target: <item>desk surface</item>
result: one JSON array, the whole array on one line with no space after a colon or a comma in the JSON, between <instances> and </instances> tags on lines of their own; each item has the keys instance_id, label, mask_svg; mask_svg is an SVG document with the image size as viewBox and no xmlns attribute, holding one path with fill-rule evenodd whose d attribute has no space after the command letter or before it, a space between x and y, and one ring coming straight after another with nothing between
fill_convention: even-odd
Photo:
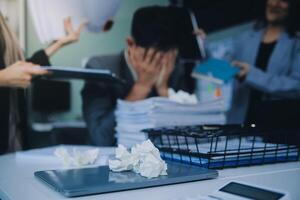
<instances>
[{"instance_id":1,"label":"desk surface","mask_svg":"<svg viewBox=\"0 0 300 200\"><path fill-rule=\"evenodd\" d=\"M91 200L102 199L106 200L121 199L144 199L142 200L179 199L188 196L195 196L201 194L206 195L219 188L226 183L232 180L241 181L253 184L257 184L289 192L291 199L300 200L300 192L299 188L300 182L300 162L292 162L290 163L284 163L258 166L244 167L221 170L219 172L219 178L212 180L201 181L161 187L121 192L76 198L76 199ZM63 168L62 165L56 162L48 162L44 160L39 161L31 159L25 160L20 159L16 154L7 154L9 155L0 156L0 199L5 200L28 200L46 200L51 199L56 200L67 199L38 181L33 174L35 171L55 169ZM108 153L113 152L113 148L101 148L100 151Z\"/></svg>"}]
</instances>

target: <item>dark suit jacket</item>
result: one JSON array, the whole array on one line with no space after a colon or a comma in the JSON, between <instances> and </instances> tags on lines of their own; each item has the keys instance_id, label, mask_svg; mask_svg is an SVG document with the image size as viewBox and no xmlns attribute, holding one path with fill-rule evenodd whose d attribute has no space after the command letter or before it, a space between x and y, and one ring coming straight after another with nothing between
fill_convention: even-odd
<instances>
[{"instance_id":1,"label":"dark suit jacket","mask_svg":"<svg viewBox=\"0 0 300 200\"><path fill-rule=\"evenodd\" d=\"M4 87L0 87L0 155L6 152L8 148L8 143L9 123L9 100L10 88ZM19 124L20 128L22 131L23 143L26 149L26 147L28 142L27 133L26 135L27 127L27 102L25 96L26 91L22 89L18 89L18 99L20 111L19 111L21 119L21 124ZM50 65L48 57L43 50L37 52L27 61L37 64L41 65L48 66ZM1 69L5 68L3 52L0 52L0 69Z\"/></svg>"},{"instance_id":2,"label":"dark suit jacket","mask_svg":"<svg viewBox=\"0 0 300 200\"><path fill-rule=\"evenodd\" d=\"M127 81L127 84L123 86L117 85L109 85L102 83L98 83L86 82L86 83L82 91L83 105L83 115L88 127L91 140L93 144L101 146L108 146L115 145L115 138L114 136L116 123L114 113L116 105L116 100L125 98L130 91L134 84L134 80L130 70L126 63L124 53L123 51L121 54L102 56L98 56L91 58L87 64L86 68L108 69L115 73L118 77ZM188 90L185 75L185 71L183 66L177 65L170 79L169 86L176 90L180 89L184 90ZM149 97L158 95L154 90L150 93Z\"/></svg>"}]
</instances>

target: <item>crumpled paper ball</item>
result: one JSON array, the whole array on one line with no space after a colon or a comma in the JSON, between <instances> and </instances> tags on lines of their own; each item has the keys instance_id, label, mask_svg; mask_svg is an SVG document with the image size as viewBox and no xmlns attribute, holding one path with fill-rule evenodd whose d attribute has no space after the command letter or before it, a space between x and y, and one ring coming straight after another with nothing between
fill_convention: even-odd
<instances>
[{"instance_id":1,"label":"crumpled paper ball","mask_svg":"<svg viewBox=\"0 0 300 200\"><path fill-rule=\"evenodd\" d=\"M140 175L148 178L152 178L157 177L161 175L167 175L167 165L164 160L161 159L159 151L152 143L150 140L147 140L142 143L138 144L134 147L133 146L130 153L123 145L119 145L116 151L116 160L109 160L109 167L112 171L116 172L127 171L131 170L135 172L140 174Z\"/></svg>"},{"instance_id":2,"label":"crumpled paper ball","mask_svg":"<svg viewBox=\"0 0 300 200\"><path fill-rule=\"evenodd\" d=\"M122 145L118 145L118 147L116 150L116 158L118 159L113 160L109 160L109 166L112 171L118 172L132 170L134 166L135 165L136 165L138 161L137 158L127 151L127 149Z\"/></svg>"},{"instance_id":3,"label":"crumpled paper ball","mask_svg":"<svg viewBox=\"0 0 300 200\"><path fill-rule=\"evenodd\" d=\"M72 153L69 153L67 149L62 147L60 147L55 150L54 155L60 159L64 166L68 167L71 166L76 166L76 167L89 165L94 164L98 157L99 153L99 149L97 148L84 151L80 151L75 148L74 147Z\"/></svg>"},{"instance_id":4,"label":"crumpled paper ball","mask_svg":"<svg viewBox=\"0 0 300 200\"><path fill-rule=\"evenodd\" d=\"M195 94L190 94L181 90L180 89L177 93L171 88L168 89L169 100L176 101L174 102L185 104L197 104L198 102L197 98Z\"/></svg>"}]
</instances>

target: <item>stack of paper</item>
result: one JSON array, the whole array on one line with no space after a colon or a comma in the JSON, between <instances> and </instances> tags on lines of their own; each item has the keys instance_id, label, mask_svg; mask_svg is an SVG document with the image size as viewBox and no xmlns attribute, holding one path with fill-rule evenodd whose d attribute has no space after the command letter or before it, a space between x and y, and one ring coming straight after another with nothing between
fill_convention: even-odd
<instances>
[{"instance_id":1,"label":"stack of paper","mask_svg":"<svg viewBox=\"0 0 300 200\"><path fill-rule=\"evenodd\" d=\"M41 42L44 43L52 41L64 35L65 34L63 24L63 20L70 16L76 29L82 21L88 21L88 30L94 32L100 32L107 21L112 19L116 13L119 6L122 0L109 0L111 1L103 0L48 0L29 0L28 3L34 24L37 34Z\"/></svg>"},{"instance_id":2,"label":"stack of paper","mask_svg":"<svg viewBox=\"0 0 300 200\"><path fill-rule=\"evenodd\" d=\"M175 102L166 98L158 97L154 97L145 100L134 102L129 102L121 100L118 100L117 104L117 108L115 113L117 125L116 128L118 143L125 145L130 147L147 139L147 136L140 131L147 128L155 128L169 126L183 126L190 125L213 124L225 124L226 119L225 117L224 102L220 100L207 103L189 104L183 104Z\"/></svg>"}]
</instances>

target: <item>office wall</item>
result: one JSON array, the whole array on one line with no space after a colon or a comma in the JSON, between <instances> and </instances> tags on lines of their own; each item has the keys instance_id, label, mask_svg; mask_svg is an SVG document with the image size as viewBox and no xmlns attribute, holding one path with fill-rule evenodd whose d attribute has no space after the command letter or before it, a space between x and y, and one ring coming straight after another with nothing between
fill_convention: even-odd
<instances>
[{"instance_id":1,"label":"office wall","mask_svg":"<svg viewBox=\"0 0 300 200\"><path fill-rule=\"evenodd\" d=\"M51 60L53 65L62 66L76 66L81 67L83 59L96 54L104 54L117 53L121 51L125 46L125 38L129 35L130 31L131 21L134 11L140 7L151 5L168 5L168 0L123 0L117 15L114 20L115 22L114 26L112 30L106 33L97 34L87 33L83 33L79 42L66 47L56 54ZM72 81L72 111L61 115L57 115L57 118L70 119L77 118L81 116L81 102L80 91L84 82L80 81L75 80L77 81ZM44 47L38 40L37 36L34 29L30 13L28 13L27 22L27 45L26 54L29 56L37 50Z\"/></svg>"}]
</instances>

